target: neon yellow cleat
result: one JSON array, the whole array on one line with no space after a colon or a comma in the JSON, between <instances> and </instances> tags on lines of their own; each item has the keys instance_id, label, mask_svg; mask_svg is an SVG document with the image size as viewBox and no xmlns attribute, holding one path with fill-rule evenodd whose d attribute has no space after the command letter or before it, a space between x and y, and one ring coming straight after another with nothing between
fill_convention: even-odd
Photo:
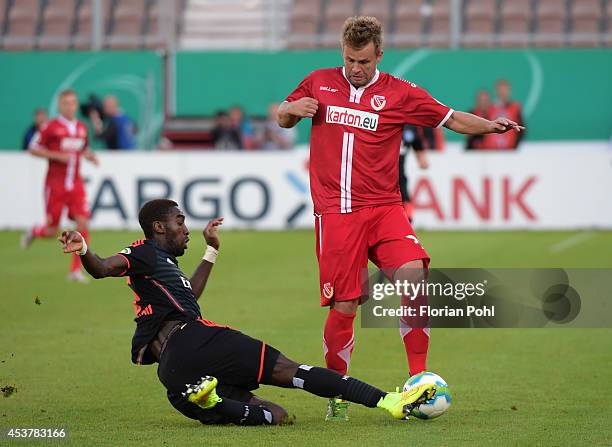
<instances>
[{"instance_id":1,"label":"neon yellow cleat","mask_svg":"<svg viewBox=\"0 0 612 447\"><path fill-rule=\"evenodd\" d=\"M326 416L324 421L349 421L348 410L349 402L345 400L338 398L331 398L328 403Z\"/></svg>"},{"instance_id":2,"label":"neon yellow cleat","mask_svg":"<svg viewBox=\"0 0 612 447\"><path fill-rule=\"evenodd\" d=\"M436 392L436 385L433 383L427 383L403 392L390 392L378 402L377 407L385 409L396 419L408 419L409 416L412 409L433 398Z\"/></svg>"},{"instance_id":3,"label":"neon yellow cleat","mask_svg":"<svg viewBox=\"0 0 612 447\"><path fill-rule=\"evenodd\" d=\"M188 399L188 400L204 409L211 409L222 400L216 393L216 387L218 383L217 379L211 376L204 376L194 385L187 385L187 391L181 394Z\"/></svg>"}]
</instances>

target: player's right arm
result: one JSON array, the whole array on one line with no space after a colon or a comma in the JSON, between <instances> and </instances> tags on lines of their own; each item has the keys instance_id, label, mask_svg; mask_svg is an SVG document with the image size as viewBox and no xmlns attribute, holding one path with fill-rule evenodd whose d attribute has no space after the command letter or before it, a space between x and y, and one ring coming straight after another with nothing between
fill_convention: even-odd
<instances>
[{"instance_id":1,"label":"player's right arm","mask_svg":"<svg viewBox=\"0 0 612 447\"><path fill-rule=\"evenodd\" d=\"M312 82L312 73L307 76L279 107L278 112L277 121L280 127L287 128L293 127L303 118L310 118L314 117L318 109L318 102L314 97L311 86Z\"/></svg>"},{"instance_id":2,"label":"player's right arm","mask_svg":"<svg viewBox=\"0 0 612 447\"><path fill-rule=\"evenodd\" d=\"M316 113L318 109L318 102L316 99L309 97L303 97L295 101L289 102L284 102L279 106L278 113L278 123L280 127L287 128L293 127L303 118L312 118Z\"/></svg>"},{"instance_id":3,"label":"player's right arm","mask_svg":"<svg viewBox=\"0 0 612 447\"><path fill-rule=\"evenodd\" d=\"M92 277L97 279L112 276L122 276L128 270L129 266L126 256L116 255L106 258L101 258L87 247L86 252L80 256L83 265L86 270ZM63 253L71 253L75 252L78 254L84 247L85 242L83 237L78 231L64 231L58 239L62 245Z\"/></svg>"},{"instance_id":4,"label":"player's right arm","mask_svg":"<svg viewBox=\"0 0 612 447\"><path fill-rule=\"evenodd\" d=\"M47 131L48 127L46 127L41 130L36 132L32 139L28 148L29 153L35 156L58 162L67 164L70 158L70 154L56 151L52 151L47 148Z\"/></svg>"}]
</instances>

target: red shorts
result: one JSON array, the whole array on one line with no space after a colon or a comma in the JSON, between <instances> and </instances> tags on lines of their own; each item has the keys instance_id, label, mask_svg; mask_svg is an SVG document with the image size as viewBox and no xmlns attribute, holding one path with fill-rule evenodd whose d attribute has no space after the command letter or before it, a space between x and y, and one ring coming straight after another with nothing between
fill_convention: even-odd
<instances>
[{"instance_id":1,"label":"red shorts","mask_svg":"<svg viewBox=\"0 0 612 447\"><path fill-rule=\"evenodd\" d=\"M316 237L316 250L319 266L321 298L321 306L329 306L332 301L348 301L362 297L363 291L362 286L367 279L368 258L381 269L396 269L410 261L421 259L425 261L426 267L429 263L429 256L418 240L402 206L398 205L384 205L365 208L346 214L332 214L316 215L315 223Z\"/></svg>"},{"instance_id":2,"label":"red shorts","mask_svg":"<svg viewBox=\"0 0 612 447\"><path fill-rule=\"evenodd\" d=\"M47 226L56 227L60 224L62 213L64 208L68 208L68 216L72 221L78 216L89 218L90 214L89 208L87 204L85 189L82 181L75 181L73 189L67 190L61 185L47 183L45 186L45 198L46 206Z\"/></svg>"}]
</instances>

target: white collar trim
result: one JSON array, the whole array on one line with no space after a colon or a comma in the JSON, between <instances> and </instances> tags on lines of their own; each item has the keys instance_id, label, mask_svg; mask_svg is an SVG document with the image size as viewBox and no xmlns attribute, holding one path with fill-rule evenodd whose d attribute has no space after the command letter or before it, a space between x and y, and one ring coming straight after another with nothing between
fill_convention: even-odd
<instances>
[{"instance_id":1,"label":"white collar trim","mask_svg":"<svg viewBox=\"0 0 612 447\"><path fill-rule=\"evenodd\" d=\"M372 79L364 86L357 88L349 81L346 75L345 68L346 67L342 67L342 72L343 76L349 84L350 90L349 102L359 103L362 95L365 90L372 85L379 79L380 73L378 69L376 69L375 73Z\"/></svg>"}]
</instances>

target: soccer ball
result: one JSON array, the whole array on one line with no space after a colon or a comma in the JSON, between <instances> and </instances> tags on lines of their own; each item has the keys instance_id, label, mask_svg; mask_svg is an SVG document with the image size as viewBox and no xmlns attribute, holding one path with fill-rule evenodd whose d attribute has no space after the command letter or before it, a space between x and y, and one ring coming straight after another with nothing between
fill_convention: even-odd
<instances>
[{"instance_id":1,"label":"soccer ball","mask_svg":"<svg viewBox=\"0 0 612 447\"><path fill-rule=\"evenodd\" d=\"M435 373L425 371L410 377L405 384L403 390L406 391L413 387L428 383L435 383L437 387L435 395L431 400L413 409L411 415L421 419L433 419L438 417L447 411L451 404L452 399L450 390L445 380Z\"/></svg>"}]
</instances>

